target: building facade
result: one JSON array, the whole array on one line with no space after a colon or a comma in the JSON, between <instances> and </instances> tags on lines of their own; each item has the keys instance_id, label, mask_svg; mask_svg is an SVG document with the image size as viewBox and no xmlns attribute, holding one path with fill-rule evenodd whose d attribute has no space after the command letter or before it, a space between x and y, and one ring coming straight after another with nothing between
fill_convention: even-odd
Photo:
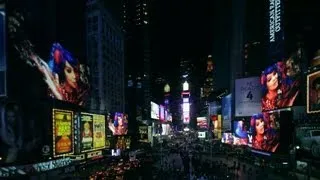
<instances>
[{"instance_id":1,"label":"building facade","mask_svg":"<svg viewBox=\"0 0 320 180\"><path fill-rule=\"evenodd\" d=\"M149 26L150 20L149 16L150 6L150 1L142 0L122 0L122 8L123 30L125 33L125 60L126 64L125 68L126 76L128 84L127 83L126 97L128 97L126 103L126 109L131 117L131 118L141 120L145 120L150 119L150 103L151 99L150 82L150 49Z\"/></svg>"},{"instance_id":2,"label":"building facade","mask_svg":"<svg viewBox=\"0 0 320 180\"><path fill-rule=\"evenodd\" d=\"M87 15L86 19L87 27L87 51L88 61L91 71L91 96L89 108L94 111L102 113L109 112L124 112L125 103L124 64L124 37L123 32L119 24L115 21L113 19L111 15L105 7L103 1L97 0L87 1Z\"/></svg>"}]
</instances>

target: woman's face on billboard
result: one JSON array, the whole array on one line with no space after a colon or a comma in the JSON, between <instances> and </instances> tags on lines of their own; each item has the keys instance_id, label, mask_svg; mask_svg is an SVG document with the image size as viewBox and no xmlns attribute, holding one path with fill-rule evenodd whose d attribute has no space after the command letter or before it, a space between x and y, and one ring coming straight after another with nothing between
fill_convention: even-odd
<instances>
[{"instance_id":1,"label":"woman's face on billboard","mask_svg":"<svg viewBox=\"0 0 320 180\"><path fill-rule=\"evenodd\" d=\"M279 82L278 81L278 73L274 71L274 72L271 73L267 75L266 79L267 77L267 80L266 85L268 90L273 91L277 89L278 87Z\"/></svg>"},{"instance_id":2,"label":"woman's face on billboard","mask_svg":"<svg viewBox=\"0 0 320 180\"><path fill-rule=\"evenodd\" d=\"M65 65L64 72L66 79L67 84L72 87L72 88L77 89L77 75L74 68L66 61Z\"/></svg>"},{"instance_id":3,"label":"woman's face on billboard","mask_svg":"<svg viewBox=\"0 0 320 180\"><path fill-rule=\"evenodd\" d=\"M256 124L255 122L256 128L256 133L260 135L263 135L264 133L264 123L263 119L256 119Z\"/></svg>"}]
</instances>

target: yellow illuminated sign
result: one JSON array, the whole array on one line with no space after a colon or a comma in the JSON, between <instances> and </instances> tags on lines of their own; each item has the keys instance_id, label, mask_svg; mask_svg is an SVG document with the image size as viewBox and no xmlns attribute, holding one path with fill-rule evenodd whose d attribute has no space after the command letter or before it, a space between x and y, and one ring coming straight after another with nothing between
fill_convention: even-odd
<instances>
[{"instance_id":1,"label":"yellow illuminated sign","mask_svg":"<svg viewBox=\"0 0 320 180\"><path fill-rule=\"evenodd\" d=\"M92 122L93 130L93 135L92 139L93 143L93 148L91 149L82 150L82 152L84 152L101 149L105 148L106 146L105 126L105 116L103 115L87 113L81 113L81 123Z\"/></svg>"},{"instance_id":2,"label":"yellow illuminated sign","mask_svg":"<svg viewBox=\"0 0 320 180\"><path fill-rule=\"evenodd\" d=\"M74 153L74 147L73 138L74 140L73 133L73 113L74 112L65 110L53 109L52 119L53 125L53 156L56 157L72 154Z\"/></svg>"}]
</instances>

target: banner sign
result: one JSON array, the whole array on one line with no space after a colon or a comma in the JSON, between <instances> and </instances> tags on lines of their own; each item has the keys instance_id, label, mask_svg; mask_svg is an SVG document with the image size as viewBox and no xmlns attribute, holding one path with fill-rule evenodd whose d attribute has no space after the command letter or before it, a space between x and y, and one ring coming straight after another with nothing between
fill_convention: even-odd
<instances>
[{"instance_id":1,"label":"banner sign","mask_svg":"<svg viewBox=\"0 0 320 180\"><path fill-rule=\"evenodd\" d=\"M250 116L253 114L260 113L261 111L261 91L260 78L258 77L248 77L250 78L237 79L235 82L235 116L237 117Z\"/></svg>"}]
</instances>

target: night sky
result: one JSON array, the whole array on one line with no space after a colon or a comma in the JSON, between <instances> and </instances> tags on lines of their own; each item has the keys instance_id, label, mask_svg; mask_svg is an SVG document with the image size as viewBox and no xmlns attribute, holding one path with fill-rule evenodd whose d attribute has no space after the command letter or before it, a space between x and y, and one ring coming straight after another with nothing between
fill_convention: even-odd
<instances>
[{"instance_id":1,"label":"night sky","mask_svg":"<svg viewBox=\"0 0 320 180\"><path fill-rule=\"evenodd\" d=\"M151 26L153 53L153 67L160 67L160 72L170 76L178 76L173 72L179 72L177 70L181 57L187 58L196 59L206 55L211 52L212 33L210 33L212 24L212 12L210 12L210 0L202 1L202 4L195 1L171 0L165 0L161 1L156 1L153 8ZM172 74L168 74L169 71L174 73Z\"/></svg>"}]
</instances>

